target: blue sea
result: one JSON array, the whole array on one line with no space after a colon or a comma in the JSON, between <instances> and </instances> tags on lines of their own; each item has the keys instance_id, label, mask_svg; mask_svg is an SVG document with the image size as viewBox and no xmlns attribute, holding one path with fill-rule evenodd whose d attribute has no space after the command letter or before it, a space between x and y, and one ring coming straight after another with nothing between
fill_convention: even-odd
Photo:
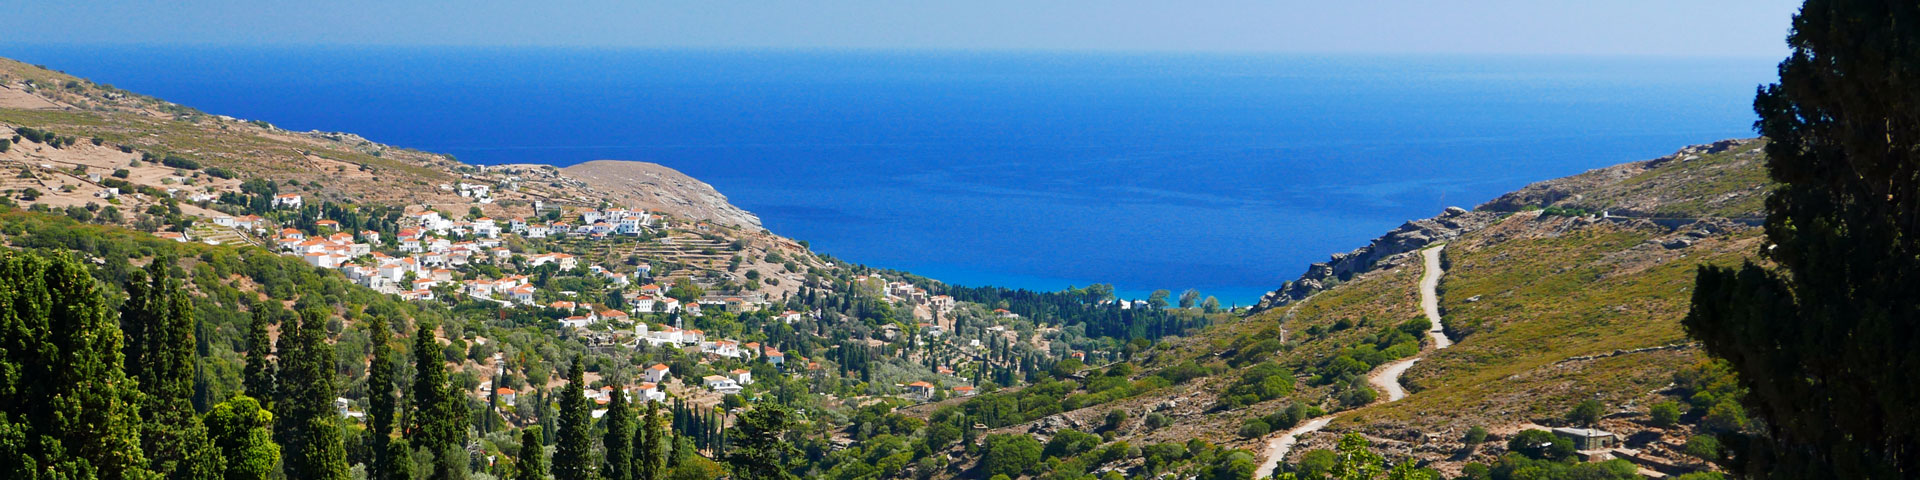
<instances>
[{"instance_id":1,"label":"blue sea","mask_svg":"<svg viewBox=\"0 0 1920 480\"><path fill-rule=\"evenodd\" d=\"M853 262L900 269L955 283L1053 289L1102 282L1136 297L1154 289L1193 289L1244 305L1334 252L1350 250L1409 219L1432 216L1448 205L1472 206L1528 183L1668 153L1686 145L1751 135L1753 89L1773 77L1774 58L1502 57L927 51L820 51L282 47L248 48L13 45L0 45L0 54L221 114L268 121L287 129L355 132L379 142L451 154L466 162L571 164L600 158L659 162L711 183L776 233L811 242L815 249Z\"/></svg>"}]
</instances>

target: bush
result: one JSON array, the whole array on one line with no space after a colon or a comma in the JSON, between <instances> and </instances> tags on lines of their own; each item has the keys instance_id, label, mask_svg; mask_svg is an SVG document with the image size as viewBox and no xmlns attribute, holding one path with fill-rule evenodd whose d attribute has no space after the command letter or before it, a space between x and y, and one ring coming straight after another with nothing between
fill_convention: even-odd
<instances>
[{"instance_id":1,"label":"bush","mask_svg":"<svg viewBox=\"0 0 1920 480\"><path fill-rule=\"evenodd\" d=\"M4 139L0 139L0 153L5 153L9 151L11 147L11 141Z\"/></svg>"},{"instance_id":2,"label":"bush","mask_svg":"<svg viewBox=\"0 0 1920 480\"><path fill-rule=\"evenodd\" d=\"M236 174L230 170L222 167L211 167L204 170L204 172L210 176L222 179L231 179L236 177Z\"/></svg>"},{"instance_id":3,"label":"bush","mask_svg":"<svg viewBox=\"0 0 1920 480\"><path fill-rule=\"evenodd\" d=\"M1474 426L1469 429L1463 438L1464 442L1469 445L1476 445L1484 442L1489 435L1488 430L1480 426Z\"/></svg>"},{"instance_id":4,"label":"bush","mask_svg":"<svg viewBox=\"0 0 1920 480\"><path fill-rule=\"evenodd\" d=\"M1689 438L1683 448L1685 454L1708 461L1716 461L1721 458L1722 446L1717 438L1709 435L1696 435Z\"/></svg>"},{"instance_id":5,"label":"bush","mask_svg":"<svg viewBox=\"0 0 1920 480\"><path fill-rule=\"evenodd\" d=\"M1254 438L1263 436L1270 432L1270 426L1265 422L1257 418L1255 419L1250 419L1243 423L1238 432L1241 437L1248 438Z\"/></svg>"},{"instance_id":6,"label":"bush","mask_svg":"<svg viewBox=\"0 0 1920 480\"><path fill-rule=\"evenodd\" d=\"M1148 414L1144 421L1145 425L1151 430L1155 430L1162 428L1171 424L1171 418L1157 412Z\"/></svg>"},{"instance_id":7,"label":"bush","mask_svg":"<svg viewBox=\"0 0 1920 480\"><path fill-rule=\"evenodd\" d=\"M1676 425L1681 414L1679 406L1676 402L1668 400L1660 402L1655 404L1650 407L1650 423L1654 426L1664 428L1670 428Z\"/></svg>"},{"instance_id":8,"label":"bush","mask_svg":"<svg viewBox=\"0 0 1920 480\"><path fill-rule=\"evenodd\" d=\"M196 161L170 154L164 157L161 162L164 166L181 169L190 170L198 170L202 166Z\"/></svg>"},{"instance_id":9,"label":"bush","mask_svg":"<svg viewBox=\"0 0 1920 480\"><path fill-rule=\"evenodd\" d=\"M1604 406L1597 400L1590 399L1581 402L1574 407L1567 415L1567 420L1577 425L1588 426L1596 424L1600 419L1604 412Z\"/></svg>"},{"instance_id":10,"label":"bush","mask_svg":"<svg viewBox=\"0 0 1920 480\"><path fill-rule=\"evenodd\" d=\"M1561 440L1551 433L1543 430L1525 430L1514 436L1508 443L1508 450L1533 459L1557 460L1571 458L1577 453L1571 441Z\"/></svg>"},{"instance_id":11,"label":"bush","mask_svg":"<svg viewBox=\"0 0 1920 480\"><path fill-rule=\"evenodd\" d=\"M118 178L125 179L130 177L130 170L126 169L118 169L111 173L112 177Z\"/></svg>"}]
</instances>

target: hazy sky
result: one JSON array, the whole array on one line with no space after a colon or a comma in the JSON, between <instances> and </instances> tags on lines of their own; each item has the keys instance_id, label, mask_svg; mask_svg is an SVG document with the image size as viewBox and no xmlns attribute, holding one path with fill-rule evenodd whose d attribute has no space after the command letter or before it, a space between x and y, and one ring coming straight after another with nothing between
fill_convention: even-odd
<instances>
[{"instance_id":1,"label":"hazy sky","mask_svg":"<svg viewBox=\"0 0 1920 480\"><path fill-rule=\"evenodd\" d=\"M1777 55L1785 52L1783 39L1797 0L1396 0L1269 1L1001 0L846 0L815 2L776 0L688 0L677 1L551 0L390 1L386 0L101 0L97 1L31 0L15 7L0 41L10 43L280 45L504 45L731 48L898 48L1419 53L1511 53L1677 55Z\"/></svg>"}]
</instances>

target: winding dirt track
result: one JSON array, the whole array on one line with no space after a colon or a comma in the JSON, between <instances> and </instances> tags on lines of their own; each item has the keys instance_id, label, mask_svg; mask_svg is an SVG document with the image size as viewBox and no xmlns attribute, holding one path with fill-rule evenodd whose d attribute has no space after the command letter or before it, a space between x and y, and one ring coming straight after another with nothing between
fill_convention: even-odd
<instances>
[{"instance_id":1,"label":"winding dirt track","mask_svg":"<svg viewBox=\"0 0 1920 480\"><path fill-rule=\"evenodd\" d=\"M1433 340L1432 350L1448 348L1454 343L1445 334L1439 310L1437 288L1443 272L1441 266L1441 254L1444 244L1423 250L1424 272L1419 285L1421 306L1431 325L1427 335ZM1298 437L1321 429L1330 423L1338 414L1310 419L1269 441L1264 460L1255 473L1254 478L1265 478L1271 476L1297 441ZM1417 356L1384 364L1368 375L1368 382L1386 393L1385 402L1398 401L1408 396L1399 380L1403 373L1422 358Z\"/></svg>"}]
</instances>

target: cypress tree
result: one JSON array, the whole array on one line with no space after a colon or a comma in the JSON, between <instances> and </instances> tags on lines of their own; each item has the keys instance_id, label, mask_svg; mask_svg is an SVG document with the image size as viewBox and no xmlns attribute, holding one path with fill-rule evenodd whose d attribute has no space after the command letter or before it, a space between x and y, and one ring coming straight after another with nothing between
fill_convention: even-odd
<instances>
[{"instance_id":1,"label":"cypress tree","mask_svg":"<svg viewBox=\"0 0 1920 480\"><path fill-rule=\"evenodd\" d=\"M1914 379L1920 356L1913 343L1920 335L1920 296L1914 295L1914 280L1920 277L1920 108L1920 3L1857 0L1808 0L1794 18L1787 42L1793 51L1778 67L1779 83L1760 88L1756 99L1757 129L1765 136L1768 174L1778 184L1767 198L1764 255L1773 266L1748 264L1738 268L1702 267L1697 278L1691 311L1683 323L1711 354L1727 360L1749 392L1744 403L1766 421L1764 438L1729 438L1746 476L1758 478L1908 478L1920 471L1920 410L1913 407L1920 385Z\"/></svg>"},{"instance_id":2,"label":"cypress tree","mask_svg":"<svg viewBox=\"0 0 1920 480\"><path fill-rule=\"evenodd\" d=\"M58 478L143 479L151 476L140 442L139 393L124 372L121 330L109 315L103 296L87 268L68 254L45 256L0 250L0 333L0 387L0 478Z\"/></svg>"},{"instance_id":3,"label":"cypress tree","mask_svg":"<svg viewBox=\"0 0 1920 480\"><path fill-rule=\"evenodd\" d=\"M667 443L666 416L660 412L656 402L646 401L647 407L634 439L635 443L635 455L632 469L636 480L664 480L666 473L665 463Z\"/></svg>"},{"instance_id":4,"label":"cypress tree","mask_svg":"<svg viewBox=\"0 0 1920 480\"><path fill-rule=\"evenodd\" d=\"M396 402L395 365L390 344L390 329L385 318L376 316L368 326L372 354L368 371L367 387L369 399L368 425L369 451L374 460L368 465L368 478L376 480L385 480L393 460L386 455L394 427Z\"/></svg>"},{"instance_id":5,"label":"cypress tree","mask_svg":"<svg viewBox=\"0 0 1920 480\"><path fill-rule=\"evenodd\" d=\"M204 419L212 447L223 460L217 477L226 480L266 480L272 477L280 460L280 447L272 441L273 415L251 397L239 395L212 407Z\"/></svg>"},{"instance_id":6,"label":"cypress tree","mask_svg":"<svg viewBox=\"0 0 1920 480\"><path fill-rule=\"evenodd\" d=\"M759 402L739 417L737 424L725 432L725 437L732 438L735 443L725 456L726 460L732 467L733 478L741 480L798 480L792 472L792 459L800 454L798 449L784 439L784 435L797 424L792 412L786 407L770 402Z\"/></svg>"},{"instance_id":7,"label":"cypress tree","mask_svg":"<svg viewBox=\"0 0 1920 480\"><path fill-rule=\"evenodd\" d=\"M143 450L153 471L168 478L205 478L213 475L204 427L192 405L195 363L193 330L195 326L190 301L177 280L167 274L165 267L173 262L169 259L156 257L143 274L135 272L126 287L130 297L121 309L121 327L137 333L126 348L127 369L142 391L141 413L144 421L141 434Z\"/></svg>"},{"instance_id":8,"label":"cypress tree","mask_svg":"<svg viewBox=\"0 0 1920 480\"><path fill-rule=\"evenodd\" d=\"M316 308L301 311L295 328L290 332L283 331L282 339L293 336L290 347L281 359L281 390L285 397L283 409L285 413L280 419L284 450L284 470L288 478L324 480L343 480L347 478L347 466L338 415L333 404L336 393L334 386L335 361L332 346L326 342L325 321L327 313Z\"/></svg>"},{"instance_id":9,"label":"cypress tree","mask_svg":"<svg viewBox=\"0 0 1920 480\"><path fill-rule=\"evenodd\" d=\"M591 443L588 430L591 426L590 407L584 393L583 358L576 356L568 372L569 381L562 391L559 400L560 408L556 444L557 448L552 461L551 471L555 480L594 480L594 474Z\"/></svg>"},{"instance_id":10,"label":"cypress tree","mask_svg":"<svg viewBox=\"0 0 1920 480\"><path fill-rule=\"evenodd\" d=\"M456 450L463 449L466 417L459 393L452 390L439 344L435 339L434 326L421 322L416 331L414 341L414 356L416 375L409 404L412 433L422 447L436 456L434 478L456 478L464 476L465 456L461 451L458 459L450 458L443 461L438 458L456 455Z\"/></svg>"},{"instance_id":11,"label":"cypress tree","mask_svg":"<svg viewBox=\"0 0 1920 480\"><path fill-rule=\"evenodd\" d=\"M632 480L633 421L625 390L617 378L609 377L609 384L612 388L606 414L602 418L601 423L603 431L602 446L604 462L601 468L601 477L606 480Z\"/></svg>"},{"instance_id":12,"label":"cypress tree","mask_svg":"<svg viewBox=\"0 0 1920 480\"><path fill-rule=\"evenodd\" d=\"M412 455L413 451L407 438L403 436L390 441L385 457L390 460L387 465L388 469L385 473L386 477L384 480L412 480L416 479L414 461Z\"/></svg>"},{"instance_id":13,"label":"cypress tree","mask_svg":"<svg viewBox=\"0 0 1920 480\"><path fill-rule=\"evenodd\" d=\"M273 316L268 303L258 302L251 305L252 315L248 333L248 346L243 373L244 388L247 394L259 401L270 405L271 401L276 398L274 365L269 357L273 349L269 334L269 325Z\"/></svg>"},{"instance_id":14,"label":"cypress tree","mask_svg":"<svg viewBox=\"0 0 1920 480\"><path fill-rule=\"evenodd\" d=\"M513 480L545 480L546 476L544 448L540 426L529 426L522 430L519 458L516 465Z\"/></svg>"}]
</instances>

